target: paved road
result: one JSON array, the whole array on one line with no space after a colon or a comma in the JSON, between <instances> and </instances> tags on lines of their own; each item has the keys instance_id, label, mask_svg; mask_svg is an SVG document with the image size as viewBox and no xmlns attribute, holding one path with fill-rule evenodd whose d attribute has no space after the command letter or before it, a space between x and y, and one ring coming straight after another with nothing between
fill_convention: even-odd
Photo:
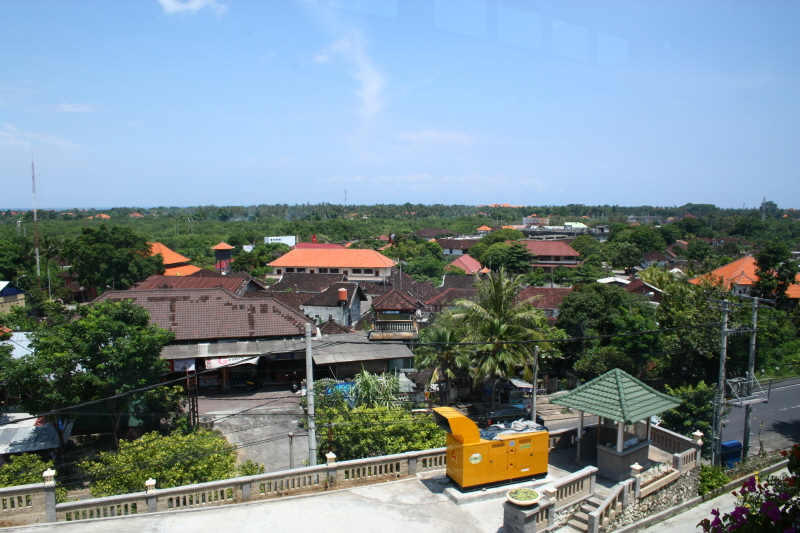
<instances>
[{"instance_id":1,"label":"paved road","mask_svg":"<svg viewBox=\"0 0 800 533\"><path fill-rule=\"evenodd\" d=\"M757 453L759 449L759 430L766 450L771 451L787 448L796 443L800 443L800 379L796 378L773 384L770 401L766 403L753 404L753 416L751 420L751 455ZM733 407L724 422L727 426L723 429L722 436L724 441L735 440L742 442L744 422L744 408ZM759 426L763 422L763 431Z\"/></svg>"},{"instance_id":2,"label":"paved road","mask_svg":"<svg viewBox=\"0 0 800 533\"><path fill-rule=\"evenodd\" d=\"M213 419L215 429L220 430L230 443L239 446L240 459L250 459L265 466L265 472L271 472L285 470L291 468L290 442L294 453L294 467L303 466L303 460L308 458L308 442L305 431L300 425L304 412L300 406L298 397L287 391L258 391L256 392L240 392L235 395L214 394L199 398L199 411L202 417ZM293 438L288 437L290 433L295 434Z\"/></svg>"}]
</instances>

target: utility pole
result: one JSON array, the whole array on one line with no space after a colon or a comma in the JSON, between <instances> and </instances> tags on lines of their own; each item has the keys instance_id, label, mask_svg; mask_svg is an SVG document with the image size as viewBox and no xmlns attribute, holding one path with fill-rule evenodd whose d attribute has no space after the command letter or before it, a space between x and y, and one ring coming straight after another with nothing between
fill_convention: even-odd
<instances>
[{"instance_id":1,"label":"utility pole","mask_svg":"<svg viewBox=\"0 0 800 533\"><path fill-rule=\"evenodd\" d=\"M725 395L725 368L727 352L728 322L728 315L730 311L728 300L722 300L720 309L722 313L721 322L720 359L719 374L714 409L714 413L712 457L712 465L721 465L721 459L722 443L721 436L723 423L723 419Z\"/></svg>"},{"instance_id":2,"label":"utility pole","mask_svg":"<svg viewBox=\"0 0 800 533\"><path fill-rule=\"evenodd\" d=\"M34 163L33 160L31 165L32 171L32 182L33 204L34 239L35 255L37 278L37 283L41 283L40 259L39 242L38 223L37 216L36 195L35 176Z\"/></svg>"},{"instance_id":3,"label":"utility pole","mask_svg":"<svg viewBox=\"0 0 800 533\"><path fill-rule=\"evenodd\" d=\"M317 451L316 430L314 406L314 392L313 369L312 351L311 324L306 322L305 327L306 357L306 390L308 423L309 466L315 466L317 463Z\"/></svg>"},{"instance_id":4,"label":"utility pole","mask_svg":"<svg viewBox=\"0 0 800 533\"><path fill-rule=\"evenodd\" d=\"M536 409L537 387L538 363L540 348L537 344L534 348L534 357L532 379L532 387L531 410L531 414L530 418L532 422L536 423Z\"/></svg>"},{"instance_id":5,"label":"utility pole","mask_svg":"<svg viewBox=\"0 0 800 533\"><path fill-rule=\"evenodd\" d=\"M753 382L755 374L755 365L756 343L757 325L758 315L759 299L755 298L753 302L752 311L751 329L748 361L747 380L745 384L746 390L746 395L749 399L753 392ZM752 404L748 402L745 406L745 411L742 458L746 459L749 453Z\"/></svg>"}]
</instances>

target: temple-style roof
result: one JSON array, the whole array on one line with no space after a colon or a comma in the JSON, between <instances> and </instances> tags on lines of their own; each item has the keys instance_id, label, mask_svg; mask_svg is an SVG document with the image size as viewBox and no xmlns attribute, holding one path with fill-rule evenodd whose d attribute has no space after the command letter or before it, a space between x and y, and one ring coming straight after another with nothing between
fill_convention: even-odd
<instances>
[{"instance_id":1,"label":"temple-style roof","mask_svg":"<svg viewBox=\"0 0 800 533\"><path fill-rule=\"evenodd\" d=\"M394 289L376 298L372 302L372 307L377 311L414 311L418 308L417 303L410 297L395 289Z\"/></svg>"},{"instance_id":2,"label":"temple-style roof","mask_svg":"<svg viewBox=\"0 0 800 533\"><path fill-rule=\"evenodd\" d=\"M551 403L568 407L616 421L621 421L628 425L681 405L681 400L655 390L639 381L620 369L614 369L563 395L550 399Z\"/></svg>"}]
</instances>

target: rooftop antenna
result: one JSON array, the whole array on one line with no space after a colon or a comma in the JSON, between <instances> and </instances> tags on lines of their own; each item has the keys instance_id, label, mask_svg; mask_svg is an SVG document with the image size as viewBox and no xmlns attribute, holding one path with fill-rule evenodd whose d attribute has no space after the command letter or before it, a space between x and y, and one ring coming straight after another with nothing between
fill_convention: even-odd
<instances>
[{"instance_id":1,"label":"rooftop antenna","mask_svg":"<svg viewBox=\"0 0 800 533\"><path fill-rule=\"evenodd\" d=\"M33 203L34 233L34 242L36 265L37 278L41 277L40 266L39 237L38 226L36 200L35 171L34 167L33 154L31 166L32 168L32 181Z\"/></svg>"}]
</instances>

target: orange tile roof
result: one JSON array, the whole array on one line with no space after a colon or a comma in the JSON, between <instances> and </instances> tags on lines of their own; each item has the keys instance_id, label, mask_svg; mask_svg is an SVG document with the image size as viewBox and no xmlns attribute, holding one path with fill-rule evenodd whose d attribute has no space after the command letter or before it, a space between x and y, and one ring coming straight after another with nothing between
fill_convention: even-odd
<instances>
[{"instance_id":1,"label":"orange tile roof","mask_svg":"<svg viewBox=\"0 0 800 533\"><path fill-rule=\"evenodd\" d=\"M211 249L216 250L229 250L234 249L234 247L224 242L222 242L212 247Z\"/></svg>"},{"instance_id":2,"label":"orange tile roof","mask_svg":"<svg viewBox=\"0 0 800 533\"><path fill-rule=\"evenodd\" d=\"M191 259L180 254L172 250L159 242L148 242L152 253L152 255L161 254L162 256L164 265L172 265L182 263L187 263L191 261Z\"/></svg>"},{"instance_id":3,"label":"orange tile roof","mask_svg":"<svg viewBox=\"0 0 800 533\"><path fill-rule=\"evenodd\" d=\"M328 249L295 249L268 264L273 267L303 267L362 268L384 268L396 265L395 261L373 250L367 249L342 249L338 250Z\"/></svg>"},{"instance_id":4,"label":"orange tile roof","mask_svg":"<svg viewBox=\"0 0 800 533\"><path fill-rule=\"evenodd\" d=\"M105 219L110 219L111 217L109 215L105 214L100 214L96 215L96 218Z\"/></svg>"},{"instance_id":5,"label":"orange tile roof","mask_svg":"<svg viewBox=\"0 0 800 533\"><path fill-rule=\"evenodd\" d=\"M484 225L480 227L475 231L491 231L491 227L489 227L485 225Z\"/></svg>"},{"instance_id":6,"label":"orange tile roof","mask_svg":"<svg viewBox=\"0 0 800 533\"><path fill-rule=\"evenodd\" d=\"M165 268L165 275L170 276L188 276L197 272L201 270L201 268L194 265L183 265L181 266Z\"/></svg>"},{"instance_id":7,"label":"orange tile roof","mask_svg":"<svg viewBox=\"0 0 800 533\"><path fill-rule=\"evenodd\" d=\"M729 288L732 284L743 286L752 286L758 278L756 270L756 260L750 256L746 256L702 276L688 280L694 284L699 284L704 280L722 279ZM795 279L796 283L789 286L786 294L788 298L800 298L800 273Z\"/></svg>"}]
</instances>

